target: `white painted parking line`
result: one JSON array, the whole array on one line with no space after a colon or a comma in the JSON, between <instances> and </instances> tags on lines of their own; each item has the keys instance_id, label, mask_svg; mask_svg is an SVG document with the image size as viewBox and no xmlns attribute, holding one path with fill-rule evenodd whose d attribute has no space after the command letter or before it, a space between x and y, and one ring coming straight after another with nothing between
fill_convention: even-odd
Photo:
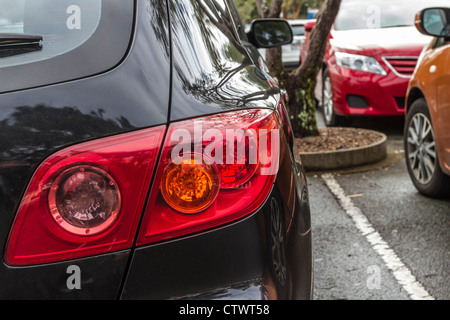
<instances>
[{"instance_id":1,"label":"white painted parking line","mask_svg":"<svg viewBox=\"0 0 450 320\"><path fill-rule=\"evenodd\" d=\"M384 262L388 269L392 271L394 276L398 282L405 290L412 300L435 300L418 281L409 269L383 239L380 234L376 231L367 218L359 208L355 206L351 198L346 196L344 191L332 174L325 174L321 176L331 192L336 198L343 209L346 213L353 221L360 232L368 241Z\"/></svg>"}]
</instances>

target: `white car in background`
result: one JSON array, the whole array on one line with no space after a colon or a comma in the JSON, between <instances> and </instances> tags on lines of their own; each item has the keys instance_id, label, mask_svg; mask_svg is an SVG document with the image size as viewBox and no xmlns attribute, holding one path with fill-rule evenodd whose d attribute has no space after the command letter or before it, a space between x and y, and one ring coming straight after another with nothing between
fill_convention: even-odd
<instances>
[{"instance_id":1,"label":"white car in background","mask_svg":"<svg viewBox=\"0 0 450 320\"><path fill-rule=\"evenodd\" d=\"M302 43L305 36L305 29L304 24L310 20L302 19L300 20L287 20L291 26L294 35L292 43L287 45L282 46L282 60L285 67L290 68L294 68L298 67L300 60L300 48Z\"/></svg>"}]
</instances>

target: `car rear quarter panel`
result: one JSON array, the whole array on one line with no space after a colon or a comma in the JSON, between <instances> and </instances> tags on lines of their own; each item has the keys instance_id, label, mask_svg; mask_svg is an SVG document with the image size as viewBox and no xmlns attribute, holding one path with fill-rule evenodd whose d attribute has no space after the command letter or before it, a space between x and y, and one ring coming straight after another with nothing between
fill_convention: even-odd
<instances>
[{"instance_id":1,"label":"car rear quarter panel","mask_svg":"<svg viewBox=\"0 0 450 320\"><path fill-rule=\"evenodd\" d=\"M283 134L280 141L281 148L280 169L271 193L262 207L242 220L217 228L172 241L135 248L121 298L126 299L148 298L155 299L180 298L234 298L228 295L230 287L239 288L238 292L243 292L249 281L262 289L249 298L264 299L266 295L272 299L311 298L312 265L309 203L305 177L300 165L296 166L292 151ZM197 115L203 115L243 108L269 108L275 110L281 97L279 88L271 86L263 72L255 66L245 47L237 41L235 34L216 18L212 19L200 2L191 0L179 1L169 1L169 14L171 18L171 30L173 45L173 80L171 114L171 121L176 121ZM278 266L285 267L288 273L288 281L281 286L277 279L281 275L273 270ZM286 261L273 261L272 248L282 248ZM283 232L277 235L275 244L270 232L273 225L283 225ZM275 218L271 215L274 200L280 208ZM214 5L209 1L204 1L208 5ZM196 12L186 16L185 12Z\"/></svg>"},{"instance_id":2,"label":"car rear quarter panel","mask_svg":"<svg viewBox=\"0 0 450 320\"><path fill-rule=\"evenodd\" d=\"M257 107L276 108L278 102L276 95L280 89L271 87L268 83L264 74L253 64L258 61L253 61L231 26L223 22L231 20L226 11L219 13L219 19L212 17L210 12L201 2L193 1L169 1L173 47L173 81L171 111L171 121L181 120L196 115L215 113L241 108ZM206 6L215 6L213 1L206 1Z\"/></svg>"}]
</instances>

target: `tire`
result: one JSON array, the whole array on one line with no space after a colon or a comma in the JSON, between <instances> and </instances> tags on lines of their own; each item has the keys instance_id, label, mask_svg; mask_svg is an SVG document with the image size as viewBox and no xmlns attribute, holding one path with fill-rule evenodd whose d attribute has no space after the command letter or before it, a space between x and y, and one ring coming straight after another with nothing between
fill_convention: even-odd
<instances>
[{"instance_id":1,"label":"tire","mask_svg":"<svg viewBox=\"0 0 450 320\"><path fill-rule=\"evenodd\" d=\"M332 87L331 85L331 81L328 70L325 69L323 73L322 98L322 110L325 124L327 127L331 127L341 125L345 125L346 123L344 120L345 118L337 115L334 110L333 95Z\"/></svg>"},{"instance_id":2,"label":"tire","mask_svg":"<svg viewBox=\"0 0 450 320\"><path fill-rule=\"evenodd\" d=\"M277 290L278 299L285 300L289 298L289 281L290 276L288 268L286 250L287 239L285 234L287 234L284 220L283 211L281 207L282 203L277 190L275 196L270 199L270 204L266 206L265 215L268 222L266 231L267 233L267 249L270 254L269 263L269 269L273 280Z\"/></svg>"},{"instance_id":3,"label":"tire","mask_svg":"<svg viewBox=\"0 0 450 320\"><path fill-rule=\"evenodd\" d=\"M409 175L414 185L419 192L429 197L438 198L450 196L450 177L443 173L440 166L431 119L428 107L425 99L417 99L411 106L406 118L404 133L404 137L405 159Z\"/></svg>"}]
</instances>

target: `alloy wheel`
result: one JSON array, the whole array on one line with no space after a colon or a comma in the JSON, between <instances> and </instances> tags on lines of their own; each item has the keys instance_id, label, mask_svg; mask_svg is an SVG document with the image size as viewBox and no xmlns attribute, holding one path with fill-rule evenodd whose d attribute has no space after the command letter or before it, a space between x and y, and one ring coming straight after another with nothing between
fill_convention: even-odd
<instances>
[{"instance_id":1,"label":"alloy wheel","mask_svg":"<svg viewBox=\"0 0 450 320\"><path fill-rule=\"evenodd\" d=\"M417 113L412 118L408 125L407 146L407 150L406 150L411 170L415 178L420 184L425 185L431 181L435 173L437 162L437 157L435 141L433 130L430 120L422 113Z\"/></svg>"},{"instance_id":2,"label":"alloy wheel","mask_svg":"<svg viewBox=\"0 0 450 320\"><path fill-rule=\"evenodd\" d=\"M324 80L323 101L323 111L326 123L327 124L331 124L333 119L334 110L333 109L333 95L332 90L331 81L329 77L326 77Z\"/></svg>"}]
</instances>

